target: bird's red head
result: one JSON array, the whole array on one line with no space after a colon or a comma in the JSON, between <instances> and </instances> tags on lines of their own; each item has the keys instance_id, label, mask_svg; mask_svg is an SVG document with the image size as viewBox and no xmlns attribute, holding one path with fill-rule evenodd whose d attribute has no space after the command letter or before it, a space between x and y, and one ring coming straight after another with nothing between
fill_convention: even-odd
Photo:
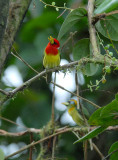
<instances>
[{"instance_id":1,"label":"bird's red head","mask_svg":"<svg viewBox=\"0 0 118 160\"><path fill-rule=\"evenodd\" d=\"M53 46L54 47L59 48L60 46L60 45L59 41L51 36L47 39L49 39L49 45Z\"/></svg>"},{"instance_id":2,"label":"bird's red head","mask_svg":"<svg viewBox=\"0 0 118 160\"><path fill-rule=\"evenodd\" d=\"M49 42L45 50L46 52L46 54L50 54L54 55L58 54L58 49L60 46L60 45L59 41L51 36L47 39L49 39Z\"/></svg>"}]
</instances>

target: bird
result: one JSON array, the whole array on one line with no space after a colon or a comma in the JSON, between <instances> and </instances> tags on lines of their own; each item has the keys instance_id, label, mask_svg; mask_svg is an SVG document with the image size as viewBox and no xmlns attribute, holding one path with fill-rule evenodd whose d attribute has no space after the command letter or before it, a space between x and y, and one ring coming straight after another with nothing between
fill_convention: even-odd
<instances>
[{"instance_id":1,"label":"bird","mask_svg":"<svg viewBox=\"0 0 118 160\"><path fill-rule=\"evenodd\" d=\"M89 127L89 126L86 119L84 120L80 113L78 112L76 108L77 106L77 101L75 99L71 99L67 102L61 103L63 104L67 107L68 111L69 114L77 125L81 127ZM93 149L92 139L89 139L90 147L92 151ZM86 116L88 116L88 114L85 109L84 107L84 111L86 112ZM89 132L89 130L88 128L87 131L84 132Z\"/></svg>"},{"instance_id":2,"label":"bird","mask_svg":"<svg viewBox=\"0 0 118 160\"><path fill-rule=\"evenodd\" d=\"M86 124L83 118L79 112L78 112L76 108L77 104L77 101L75 99L71 99L67 102L61 103L64 104L66 106L69 114L77 125L81 127L84 126L86 126Z\"/></svg>"},{"instance_id":3,"label":"bird","mask_svg":"<svg viewBox=\"0 0 118 160\"><path fill-rule=\"evenodd\" d=\"M43 64L43 65L45 69L49 69L54 68L60 65L60 54L59 49L60 45L59 41L51 36L48 38L49 42L46 47L44 51ZM47 83L50 83L51 81L51 77L52 73L48 73L47 76Z\"/></svg>"}]
</instances>

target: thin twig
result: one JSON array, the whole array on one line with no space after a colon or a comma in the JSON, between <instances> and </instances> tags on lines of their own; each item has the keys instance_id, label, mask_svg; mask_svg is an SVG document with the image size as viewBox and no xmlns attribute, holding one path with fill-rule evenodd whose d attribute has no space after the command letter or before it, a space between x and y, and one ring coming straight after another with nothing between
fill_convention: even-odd
<instances>
[{"instance_id":1,"label":"thin twig","mask_svg":"<svg viewBox=\"0 0 118 160\"><path fill-rule=\"evenodd\" d=\"M8 96L6 96L0 101L0 105L1 105L9 99L13 97L17 92L22 91L26 88L33 82L41 77L42 77L46 74L50 72L55 72L53 71L61 70L65 69L70 68L73 66L73 67L79 63L77 62L80 62L80 64L82 60L82 64L83 62L86 63L84 62L89 62L89 60L92 61L96 62L94 61L96 60L92 60L91 58L91 60L87 58L88 59L84 58L83 60L81 59L81 61L77 61L72 62L68 64L61 66L46 70L43 71L38 74L22 84L22 85L18 87L13 90L8 92ZM101 60L100 61L101 63Z\"/></svg>"},{"instance_id":2,"label":"thin twig","mask_svg":"<svg viewBox=\"0 0 118 160\"><path fill-rule=\"evenodd\" d=\"M73 9L65 7L58 7L58 6L45 3L43 0L39 0L44 4L46 5L44 6L48 6L60 9L64 9L72 11Z\"/></svg>"},{"instance_id":3,"label":"thin twig","mask_svg":"<svg viewBox=\"0 0 118 160\"><path fill-rule=\"evenodd\" d=\"M56 139L57 138L56 135L53 139L53 143L52 154L52 160L54 160L55 155L55 151Z\"/></svg>"},{"instance_id":4,"label":"thin twig","mask_svg":"<svg viewBox=\"0 0 118 160\"><path fill-rule=\"evenodd\" d=\"M44 141L58 135L63 133L67 132L68 129L64 129L66 130L63 130L59 132L53 134L38 141L34 142L30 143L32 144L27 145L19 150L5 157L5 159L7 159L25 150L31 147Z\"/></svg>"},{"instance_id":5,"label":"thin twig","mask_svg":"<svg viewBox=\"0 0 118 160\"><path fill-rule=\"evenodd\" d=\"M88 146L88 141L87 140L83 142L84 148L84 160L87 160L87 152L88 154L87 150Z\"/></svg>"},{"instance_id":6,"label":"thin twig","mask_svg":"<svg viewBox=\"0 0 118 160\"><path fill-rule=\"evenodd\" d=\"M27 127L20 124L18 124L15 122L4 117L0 116L0 120L1 119L8 122L16 125L17 126L19 126L26 129L26 131L24 131L17 133L11 133L4 130L0 129L0 135L9 136L20 136L24 135L28 133L40 133L41 129L29 128L27 128Z\"/></svg>"},{"instance_id":7,"label":"thin twig","mask_svg":"<svg viewBox=\"0 0 118 160\"><path fill-rule=\"evenodd\" d=\"M76 85L77 95L78 96L79 96L79 88L78 75L77 70L75 73L75 81ZM78 106L80 106L80 102L79 97L78 97L77 98L77 109L81 108L80 109L82 113L81 107Z\"/></svg>"},{"instance_id":8,"label":"thin twig","mask_svg":"<svg viewBox=\"0 0 118 160\"><path fill-rule=\"evenodd\" d=\"M72 131L73 134L79 139L80 139L79 135L74 131Z\"/></svg>"},{"instance_id":9,"label":"thin twig","mask_svg":"<svg viewBox=\"0 0 118 160\"><path fill-rule=\"evenodd\" d=\"M97 59L93 58L85 58L85 57L79 60L80 61L75 61L64 65L62 66L56 67L51 69L45 70L39 73L35 76L25 82L20 86L11 91L7 92L8 94L8 96L5 96L0 102L0 106L9 99L13 97L17 92L22 91L26 88L32 83L36 80L40 78L41 77L45 76L46 74L50 72L54 72L58 70L58 71L71 68L74 67L79 64L80 66L80 64L93 63L100 64L104 64L104 55L102 58L101 56L99 57L95 58ZM118 65L118 61L116 61L112 63L112 60L108 58L107 57L106 61L108 64L112 64L110 65L116 67ZM97 108L100 106L95 105ZM94 104L95 103L91 103L93 106ZM83 98L81 98L84 100L87 100ZM90 102L89 99L88 102ZM60 87L59 84L58 86ZM63 88L62 86L61 88Z\"/></svg>"},{"instance_id":10,"label":"thin twig","mask_svg":"<svg viewBox=\"0 0 118 160\"><path fill-rule=\"evenodd\" d=\"M57 19L61 17L66 11L66 8L57 18Z\"/></svg>"},{"instance_id":11,"label":"thin twig","mask_svg":"<svg viewBox=\"0 0 118 160\"><path fill-rule=\"evenodd\" d=\"M30 147L29 156L29 160L32 160L32 151L33 147ZM34 134L30 133L30 143L34 142L33 141L33 135Z\"/></svg>"},{"instance_id":12,"label":"thin twig","mask_svg":"<svg viewBox=\"0 0 118 160\"><path fill-rule=\"evenodd\" d=\"M16 125L17 126L23 127L24 128L28 130L28 128L27 127L20 124L18 124L15 122L4 117L0 116L0 120L1 119L8 122Z\"/></svg>"},{"instance_id":13,"label":"thin twig","mask_svg":"<svg viewBox=\"0 0 118 160\"><path fill-rule=\"evenodd\" d=\"M34 133L39 134L41 131L41 129L29 128L28 130L20 132L14 133L5 131L5 130L0 129L0 135L4 136L15 137L22 136L30 133Z\"/></svg>"},{"instance_id":14,"label":"thin twig","mask_svg":"<svg viewBox=\"0 0 118 160\"><path fill-rule=\"evenodd\" d=\"M32 144L27 145L19 150L5 157L5 160L21 152L33 146L34 146L35 142L30 143Z\"/></svg>"},{"instance_id":15,"label":"thin twig","mask_svg":"<svg viewBox=\"0 0 118 160\"><path fill-rule=\"evenodd\" d=\"M23 57L20 57L20 58L15 55L18 59L19 59L27 66L35 72L39 74L33 67L29 65L26 61L21 58ZM70 41L71 37L75 35L77 33L75 32L71 35L70 39L69 39ZM51 83L57 85L55 83L51 82ZM62 87L58 85L58 87L62 88ZM15 53L18 55L19 55L17 52ZM64 87L63 89L65 90ZM16 50L15 49L15 51L16 51ZM13 53L13 55L14 55L14 54ZM67 90L66 89L66 91L67 91ZM79 97L80 97L80 96L79 95Z\"/></svg>"},{"instance_id":16,"label":"thin twig","mask_svg":"<svg viewBox=\"0 0 118 160\"><path fill-rule=\"evenodd\" d=\"M5 130L0 129L0 134L1 136L5 136L12 137L10 136L15 137L22 136L30 133L34 133L39 134L41 131L41 129L29 128L28 129L28 130L15 133L5 131ZM68 130L66 125L65 127L57 129L54 131L57 133L66 129L69 131L74 130L74 131L78 131L81 129L76 127L70 128L68 128ZM118 126L110 126L105 130L109 131L113 130L111 131L117 131L118 130ZM90 130L92 130L96 128L97 127L89 127Z\"/></svg>"},{"instance_id":17,"label":"thin twig","mask_svg":"<svg viewBox=\"0 0 118 160\"><path fill-rule=\"evenodd\" d=\"M5 90L0 89L0 92L5 95L8 95L8 92L4 91Z\"/></svg>"},{"instance_id":18,"label":"thin twig","mask_svg":"<svg viewBox=\"0 0 118 160\"><path fill-rule=\"evenodd\" d=\"M77 74L77 70L75 74L75 79L77 91L77 96L78 96L77 100L79 101L77 101L78 107L79 110L79 107L83 118L86 125L87 126L89 127L87 120L85 117L82 106L80 103L79 98L79 84L77 76L78 78ZM85 148L89 145L86 145L87 142L85 142L85 145L84 151L85 153L84 154L85 160L87 156L86 157L87 151L86 152L87 148ZM93 150L92 139L89 140L91 150ZM88 132L89 134L89 130L88 128Z\"/></svg>"},{"instance_id":19,"label":"thin twig","mask_svg":"<svg viewBox=\"0 0 118 160\"><path fill-rule=\"evenodd\" d=\"M54 85L72 94L73 95L78 97L85 101L89 103L98 109L99 108L101 107L92 102L87 99L84 98L80 96L77 96L78 95L68 90L61 86L57 84ZM54 84L54 82L50 82L53 83Z\"/></svg>"},{"instance_id":20,"label":"thin twig","mask_svg":"<svg viewBox=\"0 0 118 160\"><path fill-rule=\"evenodd\" d=\"M108 90L104 90L98 89L99 90L93 89L94 92L105 92L106 93L115 95L116 94ZM83 92L81 93L86 92L88 91L91 92L90 89L86 88L88 89L80 90L80 93Z\"/></svg>"},{"instance_id":21,"label":"thin twig","mask_svg":"<svg viewBox=\"0 0 118 160\"><path fill-rule=\"evenodd\" d=\"M105 158L101 160L106 160L108 158L114 153L118 151L118 149L115 150L109 154L105 157L103 157Z\"/></svg>"},{"instance_id":22,"label":"thin twig","mask_svg":"<svg viewBox=\"0 0 118 160\"><path fill-rule=\"evenodd\" d=\"M97 14L93 17L92 21L93 26L94 25L100 20L106 17L111 15L118 14L118 10L114 10L116 11L112 11L108 13L105 13Z\"/></svg>"},{"instance_id":23,"label":"thin twig","mask_svg":"<svg viewBox=\"0 0 118 160\"><path fill-rule=\"evenodd\" d=\"M76 31L72 33L71 31L71 34L68 38L63 44L61 48L61 53L63 49L71 39L73 35L74 37L77 33L77 31Z\"/></svg>"},{"instance_id":24,"label":"thin twig","mask_svg":"<svg viewBox=\"0 0 118 160\"><path fill-rule=\"evenodd\" d=\"M80 104L80 100L79 96L80 98L79 93L79 84L78 79L77 70L75 74L75 79L77 91L77 109L79 109L79 107L83 118L85 122L85 124L88 124L86 120L85 116L83 112L82 105Z\"/></svg>"},{"instance_id":25,"label":"thin twig","mask_svg":"<svg viewBox=\"0 0 118 160\"><path fill-rule=\"evenodd\" d=\"M99 149L94 143L92 143L93 145L94 150L96 151L101 158L102 160L104 157L104 156Z\"/></svg>"},{"instance_id":26,"label":"thin twig","mask_svg":"<svg viewBox=\"0 0 118 160\"><path fill-rule=\"evenodd\" d=\"M63 129L60 131L51 135L40 140L35 142L30 143L32 144L27 145L16 152L12 153L14 154L9 155L6 157L4 158L7 159L8 159L8 158L13 156L29 148L42 142L47 140L48 139L49 139L58 135L61 134L72 131L81 131L87 128L85 127L86 128L82 127L83 128L80 127L78 128L67 128Z\"/></svg>"},{"instance_id":27,"label":"thin twig","mask_svg":"<svg viewBox=\"0 0 118 160\"><path fill-rule=\"evenodd\" d=\"M32 70L36 73L38 74L40 72L37 71L30 65L20 56L14 48L13 48L15 51L15 55L12 51L11 53L13 56L17 58L21 61Z\"/></svg>"},{"instance_id":28,"label":"thin twig","mask_svg":"<svg viewBox=\"0 0 118 160\"><path fill-rule=\"evenodd\" d=\"M109 33L107 27L106 23L105 21L106 32L112 45L112 46L118 55L118 51L114 45Z\"/></svg>"},{"instance_id":29,"label":"thin twig","mask_svg":"<svg viewBox=\"0 0 118 160\"><path fill-rule=\"evenodd\" d=\"M54 121L55 117L54 112L55 108L54 110L55 106L55 89L56 77L56 73L55 71L54 82L53 87L53 91L52 104L52 124L54 128Z\"/></svg>"},{"instance_id":30,"label":"thin twig","mask_svg":"<svg viewBox=\"0 0 118 160\"><path fill-rule=\"evenodd\" d=\"M78 78L77 71L76 69L75 78L76 85L77 91L77 97L78 95L77 102L77 109L79 109L79 107L83 118L86 125L87 126L89 127L87 120L85 117L82 106L80 103L80 102L79 98L80 100L79 96L79 85ZM89 142L86 141L82 144L84 144L84 160L87 160L87 150L88 146L87 143ZM91 150L93 150L92 142L91 138L89 141ZM88 132L89 134L89 130L88 128Z\"/></svg>"},{"instance_id":31,"label":"thin twig","mask_svg":"<svg viewBox=\"0 0 118 160\"><path fill-rule=\"evenodd\" d=\"M0 129L0 136L4 136L7 137L5 136L12 137L16 137L25 135L30 132L28 131L24 131L16 133L11 133L4 130Z\"/></svg>"}]
</instances>

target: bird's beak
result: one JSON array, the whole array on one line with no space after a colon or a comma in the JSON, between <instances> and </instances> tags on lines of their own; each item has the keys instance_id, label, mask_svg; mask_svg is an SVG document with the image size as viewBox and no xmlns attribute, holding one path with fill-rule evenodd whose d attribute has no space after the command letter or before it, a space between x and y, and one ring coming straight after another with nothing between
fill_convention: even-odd
<instances>
[{"instance_id":1,"label":"bird's beak","mask_svg":"<svg viewBox=\"0 0 118 160\"><path fill-rule=\"evenodd\" d=\"M70 105L69 104L68 102L63 102L62 104L66 106Z\"/></svg>"}]
</instances>

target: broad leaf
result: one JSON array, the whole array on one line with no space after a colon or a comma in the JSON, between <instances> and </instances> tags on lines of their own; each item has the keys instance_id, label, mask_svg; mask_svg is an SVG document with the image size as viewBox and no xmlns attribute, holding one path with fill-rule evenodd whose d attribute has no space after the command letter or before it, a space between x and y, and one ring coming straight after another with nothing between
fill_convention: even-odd
<instances>
[{"instance_id":1,"label":"broad leaf","mask_svg":"<svg viewBox=\"0 0 118 160\"><path fill-rule=\"evenodd\" d=\"M83 71L84 75L88 76L92 76L93 75L97 72L98 68L99 65L92 63L87 63L85 66L85 70Z\"/></svg>"},{"instance_id":2,"label":"broad leaf","mask_svg":"<svg viewBox=\"0 0 118 160\"><path fill-rule=\"evenodd\" d=\"M118 102L118 94L117 95L116 93L115 98Z\"/></svg>"},{"instance_id":3,"label":"broad leaf","mask_svg":"<svg viewBox=\"0 0 118 160\"><path fill-rule=\"evenodd\" d=\"M84 74L88 76L92 76L97 72L99 65L94 63L87 63L85 67L85 71ZM89 45L90 55L88 56L93 57L93 52L92 47L90 42ZM99 41L97 38L98 49L99 47L99 51L100 53L100 48Z\"/></svg>"},{"instance_id":4,"label":"broad leaf","mask_svg":"<svg viewBox=\"0 0 118 160\"><path fill-rule=\"evenodd\" d=\"M78 140L74 142L74 144L80 142L84 141L88 139L90 139L96 136L102 132L108 127L104 126L101 126L99 127L98 127L94 129L84 136Z\"/></svg>"},{"instance_id":5,"label":"broad leaf","mask_svg":"<svg viewBox=\"0 0 118 160\"><path fill-rule=\"evenodd\" d=\"M2 149L0 149L0 160L4 160L5 158L4 151L3 153Z\"/></svg>"},{"instance_id":6,"label":"broad leaf","mask_svg":"<svg viewBox=\"0 0 118 160\"><path fill-rule=\"evenodd\" d=\"M82 39L80 40L74 45L73 50L73 57L75 61L87 56L90 55L90 48L89 50L90 41L87 37L86 39Z\"/></svg>"},{"instance_id":7,"label":"broad leaf","mask_svg":"<svg viewBox=\"0 0 118 160\"><path fill-rule=\"evenodd\" d=\"M118 14L114 14L116 15L109 16L105 18L107 20L103 21L105 20L99 20L101 21L97 22L96 27L99 32L104 36L109 39L109 37L110 35L110 39L115 40L113 41L118 41Z\"/></svg>"},{"instance_id":8,"label":"broad leaf","mask_svg":"<svg viewBox=\"0 0 118 160\"><path fill-rule=\"evenodd\" d=\"M100 115L103 108L104 107L97 109L91 116L91 118L90 116L88 123L89 121L89 124L98 126L101 125L100 122L101 118Z\"/></svg>"},{"instance_id":9,"label":"broad leaf","mask_svg":"<svg viewBox=\"0 0 118 160\"><path fill-rule=\"evenodd\" d=\"M90 118L89 119L89 124L93 125L102 126L106 125L107 126L118 125L118 99L116 98L116 99L112 101L112 102L105 106L101 108L94 112ZM118 95L115 96L117 97Z\"/></svg>"},{"instance_id":10,"label":"broad leaf","mask_svg":"<svg viewBox=\"0 0 118 160\"><path fill-rule=\"evenodd\" d=\"M25 24L24 24L21 34L21 38L25 41L32 42L39 32L39 31L53 26L54 25L56 24L54 23L60 23L61 20L62 22L62 18L58 19L57 18L59 14L56 12L51 12L53 11L46 13L48 12L46 12L40 16L33 19L32 19ZM49 35L50 37L50 34Z\"/></svg>"},{"instance_id":11,"label":"broad leaf","mask_svg":"<svg viewBox=\"0 0 118 160\"><path fill-rule=\"evenodd\" d=\"M111 153L114 152L113 154L111 154L111 156L110 156L110 160L117 160L118 159L118 141L113 144L112 145L110 148L108 152L109 155ZM116 152L115 152L116 151Z\"/></svg>"},{"instance_id":12,"label":"broad leaf","mask_svg":"<svg viewBox=\"0 0 118 160\"><path fill-rule=\"evenodd\" d=\"M69 31L69 29L84 17L87 15L87 11L83 8L78 8L76 9L75 9L71 12L70 12L63 23L59 32L58 38L59 40L60 41L63 36L64 36L67 31Z\"/></svg>"},{"instance_id":13,"label":"broad leaf","mask_svg":"<svg viewBox=\"0 0 118 160\"><path fill-rule=\"evenodd\" d=\"M101 6L101 3L104 3L102 2L106 0L97 0L95 1L95 5L97 8L100 4Z\"/></svg>"},{"instance_id":14,"label":"broad leaf","mask_svg":"<svg viewBox=\"0 0 118 160\"><path fill-rule=\"evenodd\" d=\"M90 44L90 40L87 38L79 40L74 46L73 49L73 56L74 60L78 60L84 57L89 57L87 56L91 57L92 53ZM91 76L95 74L98 68L98 65L91 63L87 63L83 69L82 67L82 71L84 75Z\"/></svg>"},{"instance_id":15,"label":"broad leaf","mask_svg":"<svg viewBox=\"0 0 118 160\"><path fill-rule=\"evenodd\" d=\"M104 0L95 11L94 13L97 14L103 13L107 13L117 8L118 6L118 0Z\"/></svg>"}]
</instances>

